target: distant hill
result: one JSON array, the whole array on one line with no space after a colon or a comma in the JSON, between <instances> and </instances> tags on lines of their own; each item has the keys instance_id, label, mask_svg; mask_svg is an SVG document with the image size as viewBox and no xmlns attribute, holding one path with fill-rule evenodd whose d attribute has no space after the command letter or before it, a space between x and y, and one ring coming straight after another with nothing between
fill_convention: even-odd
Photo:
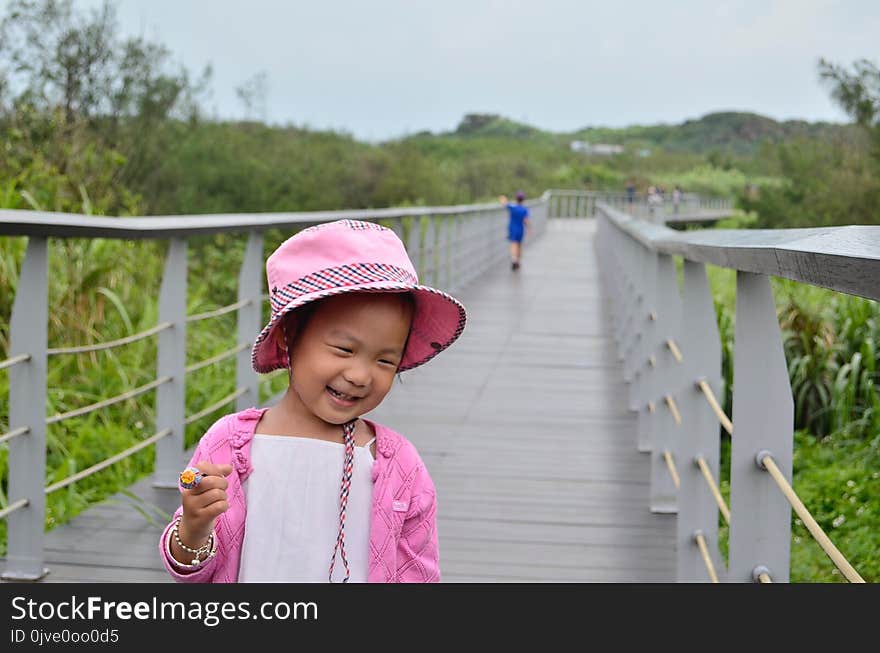
<instances>
[{"instance_id":1,"label":"distant hill","mask_svg":"<svg viewBox=\"0 0 880 653\"><path fill-rule=\"evenodd\" d=\"M608 142L629 145L641 144L658 146L670 151L705 153L715 149L740 154L753 154L762 141L779 142L799 137L813 138L840 134L851 128L846 125L821 122L812 123L798 120L780 121L753 113L741 112L719 112L708 114L698 119L689 120L677 125L635 126L617 129L588 127L574 132L573 136L581 140L592 141L603 139Z\"/></svg>"},{"instance_id":2,"label":"distant hill","mask_svg":"<svg viewBox=\"0 0 880 653\"><path fill-rule=\"evenodd\" d=\"M482 114L474 113L465 115L453 133L457 136L483 136L525 138L546 138L552 134L549 132L545 132L535 127L514 121L495 114Z\"/></svg>"},{"instance_id":3,"label":"distant hill","mask_svg":"<svg viewBox=\"0 0 880 653\"><path fill-rule=\"evenodd\" d=\"M467 114L456 129L443 135L462 137L505 137L535 140L558 140L562 142L577 140L593 143L620 144L631 148L658 147L668 151L704 154L716 150L743 155L753 154L763 141L778 142L799 137L813 138L840 135L852 129L851 125L793 120L780 122L768 117L746 112L716 112L675 125L663 124L617 128L601 127L588 127L569 133L549 132L493 114Z\"/></svg>"}]
</instances>

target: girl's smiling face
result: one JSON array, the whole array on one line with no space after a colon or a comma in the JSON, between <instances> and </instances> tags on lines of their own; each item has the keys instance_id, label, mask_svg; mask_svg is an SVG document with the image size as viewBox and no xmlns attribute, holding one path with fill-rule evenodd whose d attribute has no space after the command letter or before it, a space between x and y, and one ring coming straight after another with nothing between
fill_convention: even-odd
<instances>
[{"instance_id":1,"label":"girl's smiling face","mask_svg":"<svg viewBox=\"0 0 880 653\"><path fill-rule=\"evenodd\" d=\"M409 297L398 293L346 293L319 301L290 342L291 378L289 395L293 402L292 409L304 422L301 427L320 427L327 424L340 425L372 410L380 404L389 391L403 355L412 320L413 308Z\"/></svg>"}]
</instances>

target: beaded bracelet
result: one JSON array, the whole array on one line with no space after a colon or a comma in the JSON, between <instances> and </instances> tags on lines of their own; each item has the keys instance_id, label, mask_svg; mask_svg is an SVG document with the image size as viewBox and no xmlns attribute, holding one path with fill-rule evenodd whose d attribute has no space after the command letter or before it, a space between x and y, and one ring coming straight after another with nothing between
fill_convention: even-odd
<instances>
[{"instance_id":1,"label":"beaded bracelet","mask_svg":"<svg viewBox=\"0 0 880 653\"><path fill-rule=\"evenodd\" d=\"M172 560L179 566L187 568L196 568L203 564L213 557L216 553L216 531L212 531L208 539L204 545L196 549L186 546L181 540L178 533L181 516L178 516L175 520L170 532L170 534L181 549L194 556L190 564L181 563L175 559L170 550L170 536L168 539L168 552ZM203 560L200 556L208 554Z\"/></svg>"}]
</instances>

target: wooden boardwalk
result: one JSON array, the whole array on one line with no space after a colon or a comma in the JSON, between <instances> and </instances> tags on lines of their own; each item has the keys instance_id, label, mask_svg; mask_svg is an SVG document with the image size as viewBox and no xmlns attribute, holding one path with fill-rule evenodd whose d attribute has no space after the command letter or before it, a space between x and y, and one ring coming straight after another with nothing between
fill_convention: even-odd
<instances>
[{"instance_id":1,"label":"wooden boardwalk","mask_svg":"<svg viewBox=\"0 0 880 653\"><path fill-rule=\"evenodd\" d=\"M521 270L514 272L504 265L456 294L469 310L469 324L458 343L426 366L406 373L371 417L406 435L419 449L437 486L441 568L444 582L670 582L675 580L675 516L649 512L649 460L636 450L635 417L626 410L626 389L615 353L605 302L601 297L593 241L593 220L551 221L543 238L527 248ZM165 518L180 503L177 490L155 490L146 479L128 490L136 499L122 493L47 534L46 564L51 571L45 582L171 582L158 560L157 539Z\"/></svg>"}]
</instances>

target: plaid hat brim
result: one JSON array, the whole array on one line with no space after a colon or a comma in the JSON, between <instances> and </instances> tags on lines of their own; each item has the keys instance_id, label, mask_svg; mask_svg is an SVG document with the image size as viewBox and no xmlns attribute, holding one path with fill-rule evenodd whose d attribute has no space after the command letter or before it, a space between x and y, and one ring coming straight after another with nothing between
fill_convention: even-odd
<instances>
[{"instance_id":1,"label":"plaid hat brim","mask_svg":"<svg viewBox=\"0 0 880 653\"><path fill-rule=\"evenodd\" d=\"M409 370L425 363L447 348L462 334L466 321L465 307L451 295L430 287L401 282L381 281L327 289L298 296L275 313L256 339L252 349L252 366L257 373L266 373L287 367L287 355L278 344L275 332L285 316L307 304L329 297L352 292L410 292L414 297L415 307L407 345L397 372Z\"/></svg>"}]
</instances>

